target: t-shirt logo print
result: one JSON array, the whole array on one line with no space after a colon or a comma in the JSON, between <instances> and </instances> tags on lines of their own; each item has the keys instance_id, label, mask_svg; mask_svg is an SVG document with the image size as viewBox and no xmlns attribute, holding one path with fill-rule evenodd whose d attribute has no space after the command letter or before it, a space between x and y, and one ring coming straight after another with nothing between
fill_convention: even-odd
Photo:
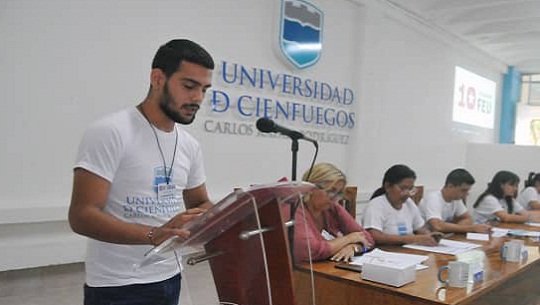
<instances>
[{"instance_id":1,"label":"t-shirt logo print","mask_svg":"<svg viewBox=\"0 0 540 305\"><path fill-rule=\"evenodd\" d=\"M397 224L398 230L398 235L407 235L407 227L405 223L399 223Z\"/></svg>"}]
</instances>

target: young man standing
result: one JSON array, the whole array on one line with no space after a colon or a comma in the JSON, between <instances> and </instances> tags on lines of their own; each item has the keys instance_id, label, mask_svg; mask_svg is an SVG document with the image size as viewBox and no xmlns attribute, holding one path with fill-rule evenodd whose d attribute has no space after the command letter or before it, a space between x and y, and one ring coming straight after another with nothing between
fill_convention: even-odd
<instances>
[{"instance_id":1,"label":"young man standing","mask_svg":"<svg viewBox=\"0 0 540 305\"><path fill-rule=\"evenodd\" d=\"M72 199L69 212L69 223L76 233L89 237L85 264L86 282L84 289L84 304L159 304L178 305L181 278L179 258L173 254L164 261L139 269L132 267L142 262L145 253L154 246L173 236L186 237L191 233L179 228L211 206L205 186L205 176L199 143L181 127L193 121L211 81L214 61L208 52L192 41L183 39L170 41L159 48L153 60L150 75L150 89L145 99L135 107L129 107L95 122L86 132L81 142L74 168L74 177Z\"/></svg>"},{"instance_id":2,"label":"young man standing","mask_svg":"<svg viewBox=\"0 0 540 305\"><path fill-rule=\"evenodd\" d=\"M459 168L454 170L449 173L446 179L445 186L439 191L428 192L419 205L419 208L423 217L432 231L442 232L447 233L451 232L460 233L470 232L485 233L489 233L491 229L490 225L482 224L474 224L473 220L464 203L465 200L471 188L475 181L471 174L464 169Z\"/></svg>"}]
</instances>

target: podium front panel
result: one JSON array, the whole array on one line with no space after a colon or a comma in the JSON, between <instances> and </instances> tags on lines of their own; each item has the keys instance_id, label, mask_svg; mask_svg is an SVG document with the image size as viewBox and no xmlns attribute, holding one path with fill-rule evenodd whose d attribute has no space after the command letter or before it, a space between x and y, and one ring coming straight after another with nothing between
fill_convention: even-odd
<instances>
[{"instance_id":1,"label":"podium front panel","mask_svg":"<svg viewBox=\"0 0 540 305\"><path fill-rule=\"evenodd\" d=\"M293 278L294 251L299 251L292 242L295 228L290 216L298 207L302 208L302 198L316 187L308 183L290 182L253 187L238 190L230 194L196 219L183 228L191 232L190 238L183 240L174 237L152 250L141 264L142 268L171 255L183 256L184 267L181 299L179 304L229 304L248 305L295 304L295 290L298 286L305 291L307 283L295 284Z\"/></svg>"}]
</instances>

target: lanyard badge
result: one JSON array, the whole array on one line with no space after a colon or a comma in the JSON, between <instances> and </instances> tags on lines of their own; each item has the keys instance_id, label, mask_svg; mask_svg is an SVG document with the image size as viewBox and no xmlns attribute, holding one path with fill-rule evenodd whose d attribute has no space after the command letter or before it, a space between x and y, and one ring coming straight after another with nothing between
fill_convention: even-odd
<instances>
[{"instance_id":1,"label":"lanyard badge","mask_svg":"<svg viewBox=\"0 0 540 305\"><path fill-rule=\"evenodd\" d=\"M160 201L163 200L174 200L179 198L179 188L176 184L170 183L162 183L158 184L158 198Z\"/></svg>"}]
</instances>

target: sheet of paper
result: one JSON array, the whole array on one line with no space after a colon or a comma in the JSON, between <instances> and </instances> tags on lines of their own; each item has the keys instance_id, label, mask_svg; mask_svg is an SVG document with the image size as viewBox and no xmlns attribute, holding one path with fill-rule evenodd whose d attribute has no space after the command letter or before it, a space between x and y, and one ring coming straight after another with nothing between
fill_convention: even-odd
<instances>
[{"instance_id":1,"label":"sheet of paper","mask_svg":"<svg viewBox=\"0 0 540 305\"><path fill-rule=\"evenodd\" d=\"M416 271L427 269L429 268L429 266L421 264L417 264L415 268Z\"/></svg>"},{"instance_id":2,"label":"sheet of paper","mask_svg":"<svg viewBox=\"0 0 540 305\"><path fill-rule=\"evenodd\" d=\"M532 222L527 222L524 224L531 226L540 227L540 223Z\"/></svg>"},{"instance_id":3,"label":"sheet of paper","mask_svg":"<svg viewBox=\"0 0 540 305\"><path fill-rule=\"evenodd\" d=\"M446 239L442 239L437 246L428 246L413 244L407 244L403 246L407 248L426 251L444 254L449 254L454 255L468 251L477 248L481 247L480 245L472 243L456 241Z\"/></svg>"},{"instance_id":4,"label":"sheet of paper","mask_svg":"<svg viewBox=\"0 0 540 305\"><path fill-rule=\"evenodd\" d=\"M518 230L520 229L510 229L492 228L492 237L497 237L504 236L509 235L507 236L522 237L540 237L540 231Z\"/></svg>"},{"instance_id":5,"label":"sheet of paper","mask_svg":"<svg viewBox=\"0 0 540 305\"><path fill-rule=\"evenodd\" d=\"M397 253L386 251L381 250L377 248L370 252L366 253L361 256L357 256L353 258L350 264L363 265L364 262L370 262L374 260L389 262L394 262L397 264L408 263L412 264L416 264L416 270L422 270L430 267L421 264L429 258L428 256L422 255L407 254L401 253Z\"/></svg>"},{"instance_id":6,"label":"sheet of paper","mask_svg":"<svg viewBox=\"0 0 540 305\"><path fill-rule=\"evenodd\" d=\"M472 240L489 241L489 234L477 233L470 233L472 232L468 233L467 232L466 239Z\"/></svg>"},{"instance_id":7,"label":"sheet of paper","mask_svg":"<svg viewBox=\"0 0 540 305\"><path fill-rule=\"evenodd\" d=\"M509 229L505 229L493 227L492 230L492 237L500 237L508 235Z\"/></svg>"},{"instance_id":8,"label":"sheet of paper","mask_svg":"<svg viewBox=\"0 0 540 305\"><path fill-rule=\"evenodd\" d=\"M526 236L533 237L540 237L540 232L534 231L528 231L528 235Z\"/></svg>"},{"instance_id":9,"label":"sheet of paper","mask_svg":"<svg viewBox=\"0 0 540 305\"><path fill-rule=\"evenodd\" d=\"M540 232L524 230L513 229L515 230L509 230L508 235L512 237L538 237L540 236Z\"/></svg>"}]
</instances>

